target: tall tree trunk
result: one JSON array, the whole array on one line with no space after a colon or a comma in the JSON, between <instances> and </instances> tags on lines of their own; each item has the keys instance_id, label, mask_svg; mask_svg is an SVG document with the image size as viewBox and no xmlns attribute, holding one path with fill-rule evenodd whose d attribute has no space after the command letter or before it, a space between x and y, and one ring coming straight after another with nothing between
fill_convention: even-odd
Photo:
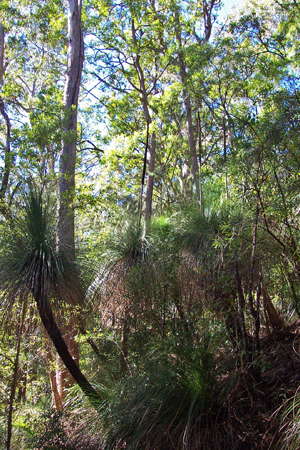
<instances>
[{"instance_id":1,"label":"tall tree trunk","mask_svg":"<svg viewBox=\"0 0 300 450\"><path fill-rule=\"evenodd\" d=\"M220 0L203 0L202 4L202 8L204 27L204 38L205 42L208 42L210 38L212 30L213 20L212 22L213 11L214 7L218 6L220 4Z\"/></svg>"},{"instance_id":2,"label":"tall tree trunk","mask_svg":"<svg viewBox=\"0 0 300 450\"><path fill-rule=\"evenodd\" d=\"M183 89L183 101L185 110L188 139L188 147L189 151L187 156L188 170L185 175L185 183L192 183L191 190L192 197L194 197L202 209L203 207L203 200L200 176L200 166L199 162L201 149L197 150L197 142L196 121L193 117L193 113L191 97L189 92L188 83L188 73L184 53L184 45L182 41L182 33L180 13L178 4L175 1L174 5L175 23L175 33L178 49L179 74ZM204 39L201 39L194 33L200 45L204 42L208 42L211 36L213 20L212 19L213 9L221 2L218 0L203 0L202 5L202 15L204 27ZM185 188L184 191L187 192L190 190Z\"/></svg>"},{"instance_id":3,"label":"tall tree trunk","mask_svg":"<svg viewBox=\"0 0 300 450\"><path fill-rule=\"evenodd\" d=\"M58 389L56 377L56 371L57 373L56 367L57 361L56 363L57 354L52 351L51 341L45 329L45 358L44 356L45 363L48 367L49 373L49 378L52 396L52 404L57 411L63 411L63 403L62 398Z\"/></svg>"},{"instance_id":4,"label":"tall tree trunk","mask_svg":"<svg viewBox=\"0 0 300 450\"><path fill-rule=\"evenodd\" d=\"M21 347L21 343L23 331L26 312L26 300L23 303L20 320L20 324L18 328L17 337L17 342L16 353L14 363L12 379L11 384L9 402L7 420L7 429L6 446L6 450L10 450L11 446L12 430L12 422L14 405L15 399L18 380L19 366L20 355Z\"/></svg>"},{"instance_id":5,"label":"tall tree trunk","mask_svg":"<svg viewBox=\"0 0 300 450\"><path fill-rule=\"evenodd\" d=\"M149 149L149 157L147 162L148 166L148 172L145 197L145 215L146 231L148 231L150 224L152 216L153 193L154 183L154 172L155 168L156 150L156 135L153 131L150 136Z\"/></svg>"},{"instance_id":6,"label":"tall tree trunk","mask_svg":"<svg viewBox=\"0 0 300 450\"><path fill-rule=\"evenodd\" d=\"M188 79L183 47L181 25L178 7L176 5L175 16L175 31L178 48L179 75L183 88L183 101L185 109L186 119L187 124L188 144L189 153L188 154L188 161L189 173L187 172L186 181L188 184L190 178L192 182L192 191L194 186L196 199L200 204L201 195L199 169L199 164L197 150L196 128L193 120L192 105L187 83Z\"/></svg>"},{"instance_id":7,"label":"tall tree trunk","mask_svg":"<svg viewBox=\"0 0 300 450\"><path fill-rule=\"evenodd\" d=\"M224 113L222 121L223 135L223 155L225 170L225 186L226 198L229 199L228 177L227 164L227 136L226 117Z\"/></svg>"},{"instance_id":8,"label":"tall tree trunk","mask_svg":"<svg viewBox=\"0 0 300 450\"><path fill-rule=\"evenodd\" d=\"M61 253L71 262L75 262L74 214L74 209L73 205L75 185L76 146L77 130L77 119L78 101L81 79L84 53L82 32L81 27L81 1L73 0L68 0L69 7L68 22L68 59L67 76L64 95L64 110L65 108L63 146L60 161L59 198L58 246Z\"/></svg>"},{"instance_id":9,"label":"tall tree trunk","mask_svg":"<svg viewBox=\"0 0 300 450\"><path fill-rule=\"evenodd\" d=\"M60 159L59 198L58 239L58 247L60 252L68 263L74 268L75 258L74 204L75 184L76 149L77 131L77 117L79 93L82 73L84 53L82 29L81 26L81 0L68 0L68 60L66 82L64 96L64 130L62 148ZM65 299L67 303L72 304L81 303L82 298L81 294L79 278L76 270L72 269L73 273L72 280L69 286L66 287ZM68 331L67 337L69 350L73 357L77 359L78 353L78 347L74 337L77 329L76 320L71 313L71 318L65 327ZM62 392L68 376L64 369L57 372L58 378L61 376Z\"/></svg>"},{"instance_id":10,"label":"tall tree trunk","mask_svg":"<svg viewBox=\"0 0 300 450\"><path fill-rule=\"evenodd\" d=\"M0 87L2 87L4 79L4 63L5 45L5 33L3 25L0 22Z\"/></svg>"},{"instance_id":11,"label":"tall tree trunk","mask_svg":"<svg viewBox=\"0 0 300 450\"><path fill-rule=\"evenodd\" d=\"M52 394L52 401L56 411L61 411L63 410L63 406L62 397L59 392L58 389L56 378L56 371L52 369L51 368L49 375L50 383Z\"/></svg>"},{"instance_id":12,"label":"tall tree trunk","mask_svg":"<svg viewBox=\"0 0 300 450\"><path fill-rule=\"evenodd\" d=\"M134 59L134 62L139 81L139 91L141 95L141 102L143 109L144 117L146 122L147 128L146 148L145 151L144 167L142 183L142 196L144 193L144 180L147 175L147 179L143 209L145 222L145 233L147 233L150 226L152 215L153 194L154 182L154 175L156 160L156 136L154 131L150 129L152 122L151 112L149 102L148 94L146 86L144 71L140 61L140 56L137 49L137 53ZM132 17L131 26L132 38L136 48L138 49L138 44L134 19Z\"/></svg>"},{"instance_id":13,"label":"tall tree trunk","mask_svg":"<svg viewBox=\"0 0 300 450\"><path fill-rule=\"evenodd\" d=\"M9 218L10 216L8 208L6 205L5 199L8 188L11 169L13 161L12 157L11 146L11 124L9 116L6 110L5 104L3 99L0 94L0 113L4 121L6 130L5 144L4 165L2 178L0 188L0 211L4 217ZM5 33L4 28L0 22L0 92L4 82L5 64L4 60L5 54Z\"/></svg>"},{"instance_id":14,"label":"tall tree trunk","mask_svg":"<svg viewBox=\"0 0 300 450\"><path fill-rule=\"evenodd\" d=\"M197 116L198 116L197 120L198 124L197 129L198 127L198 138L199 158L199 181L200 197L199 201L201 209L202 214L204 213L203 194L203 189L201 181L201 176L202 162L204 154L204 148L202 138L202 121L201 114L202 106L202 102L200 102L199 109Z\"/></svg>"},{"instance_id":15,"label":"tall tree trunk","mask_svg":"<svg viewBox=\"0 0 300 450\"><path fill-rule=\"evenodd\" d=\"M256 291L257 295L256 300L256 305L254 299L255 283L257 276L259 263L257 259L257 239L259 218L260 212L258 204L257 203L252 232L252 245L250 261L250 268L249 279L247 289L247 297L249 309L251 315L253 319L253 322L256 340L255 341L255 345L257 347L253 350L259 350L259 341L260 319L259 299L260 295L260 281L258 282Z\"/></svg>"}]
</instances>

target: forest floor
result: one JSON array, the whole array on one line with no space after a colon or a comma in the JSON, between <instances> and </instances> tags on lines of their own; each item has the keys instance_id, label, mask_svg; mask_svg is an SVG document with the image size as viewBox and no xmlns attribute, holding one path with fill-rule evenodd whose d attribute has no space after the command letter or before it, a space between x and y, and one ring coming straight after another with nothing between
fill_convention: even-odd
<instances>
[{"instance_id":1,"label":"forest floor","mask_svg":"<svg viewBox=\"0 0 300 450\"><path fill-rule=\"evenodd\" d=\"M289 440L293 441L292 433L300 433L300 404L299 400L300 386L300 321L297 321L283 331L263 338L260 343L261 347L258 364L260 368L260 373L258 377L253 376L251 371L239 372L235 386L231 391L228 398L228 407L232 421L231 425L235 430L241 443L239 450L257 449L270 450L284 448L298 450ZM298 405L294 402L298 393Z\"/></svg>"},{"instance_id":2,"label":"forest floor","mask_svg":"<svg viewBox=\"0 0 300 450\"><path fill-rule=\"evenodd\" d=\"M199 438L202 442L199 446L193 441L184 446L165 448L156 448L151 450L223 450L299 450L300 420L300 319L281 331L267 336L261 339L259 355L254 362L252 368L248 369L230 367L233 363L232 356L220 355L220 363L228 366L227 374L219 380L220 384L226 386L227 393L225 397L224 407L211 420L204 431L206 444L203 443L203 431L199 430ZM60 424L67 438L65 446L60 448L70 450L104 450L100 443L102 434L89 431L88 418L82 421L72 414L60 417ZM216 431L220 436L220 442L209 444L209 436L213 436ZM96 420L96 413L91 413L90 420ZM39 448L58 448L45 446ZM120 448L124 449L124 444Z\"/></svg>"}]
</instances>

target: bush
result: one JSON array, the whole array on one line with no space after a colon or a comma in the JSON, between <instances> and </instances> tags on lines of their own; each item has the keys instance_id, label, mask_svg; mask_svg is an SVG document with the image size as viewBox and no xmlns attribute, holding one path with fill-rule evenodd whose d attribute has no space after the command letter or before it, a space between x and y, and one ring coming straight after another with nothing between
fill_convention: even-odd
<instances>
[{"instance_id":1,"label":"bush","mask_svg":"<svg viewBox=\"0 0 300 450\"><path fill-rule=\"evenodd\" d=\"M139 450L195 449L219 448L210 444L214 438L221 439L221 434L214 432L214 436L207 432L208 428L213 427L216 422L221 419L221 399L218 392L212 356L209 349L209 339L204 339L203 344L197 349L192 349L184 356L180 350L174 353L153 352L145 366L145 373L141 375L132 375L115 389L113 398L101 408L106 443L104 447L108 450L123 448Z\"/></svg>"}]
</instances>

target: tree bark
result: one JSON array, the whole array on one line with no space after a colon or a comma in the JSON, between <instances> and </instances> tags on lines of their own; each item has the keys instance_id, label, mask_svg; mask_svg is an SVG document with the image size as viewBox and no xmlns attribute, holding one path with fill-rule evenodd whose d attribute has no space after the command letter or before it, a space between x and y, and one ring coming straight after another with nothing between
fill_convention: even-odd
<instances>
[{"instance_id":1,"label":"tree bark","mask_svg":"<svg viewBox=\"0 0 300 450\"><path fill-rule=\"evenodd\" d=\"M175 16L175 32L178 50L179 75L183 88L183 101L185 109L186 119L187 124L188 144L189 153L188 154L188 163L189 171L187 171L185 178L186 178L185 182L189 183L189 177L192 181L192 186L191 193L193 196L193 185L195 188L196 201L200 202L201 196L199 169L199 164L197 150L196 128L193 121L192 106L191 100L187 85L187 70L184 56L180 18L178 8L176 5Z\"/></svg>"},{"instance_id":2,"label":"tree bark","mask_svg":"<svg viewBox=\"0 0 300 450\"><path fill-rule=\"evenodd\" d=\"M63 409L63 405L62 398L58 390L58 388L56 378L56 374L55 370L50 370L49 376L51 389L52 393L52 400L56 411L62 411Z\"/></svg>"},{"instance_id":3,"label":"tree bark","mask_svg":"<svg viewBox=\"0 0 300 450\"><path fill-rule=\"evenodd\" d=\"M98 395L96 391L83 374L71 355L55 320L48 300L42 293L42 289L39 285L33 293L41 320L52 342L64 364L73 378L87 396L92 400L96 399Z\"/></svg>"},{"instance_id":4,"label":"tree bark","mask_svg":"<svg viewBox=\"0 0 300 450\"><path fill-rule=\"evenodd\" d=\"M152 123L152 119L149 102L149 95L147 91L144 72L140 62L140 56L137 51L134 61L135 67L138 75L139 83L139 90L141 94L141 102L147 127L147 134L145 154L145 165L142 180L142 195L143 197L144 183L144 177L147 176L145 196L143 208L145 223L145 233L147 234L150 226L152 215L153 194L154 182L154 173L156 162L156 136L154 131L149 131ZM132 18L131 26L132 38L136 48L138 48L138 44L134 19Z\"/></svg>"},{"instance_id":5,"label":"tree bark","mask_svg":"<svg viewBox=\"0 0 300 450\"><path fill-rule=\"evenodd\" d=\"M58 242L60 252L71 262L75 262L74 212L74 207L73 203L74 199L75 181L76 148L77 130L77 117L78 101L84 57L83 39L81 25L81 1L73 0L68 0L69 7L68 22L68 58L67 75L64 96L64 123L63 146L60 158L59 201Z\"/></svg>"},{"instance_id":6,"label":"tree bark","mask_svg":"<svg viewBox=\"0 0 300 450\"><path fill-rule=\"evenodd\" d=\"M62 149L60 160L59 195L58 240L58 249L65 260L72 268L71 281L66 288L64 299L69 304L80 304L82 300L80 285L79 275L75 269L75 221L74 206L75 184L76 151L77 131L77 120L78 102L82 72L84 55L83 39L81 23L81 0L68 0L68 57L66 81L64 95L64 123ZM79 352L77 343L74 338L77 326L74 318L71 313L71 318L64 327L68 330L67 337L68 348L74 358L77 358ZM66 385L72 383L71 379L68 380L68 373L63 369L57 372L56 377L57 384L60 386L62 395L63 395Z\"/></svg>"},{"instance_id":7,"label":"tree bark","mask_svg":"<svg viewBox=\"0 0 300 450\"><path fill-rule=\"evenodd\" d=\"M175 1L174 15L175 13L175 36L178 47L178 52L179 74L183 89L183 101L185 110L188 139L188 147L189 151L187 157L188 171L185 171L184 182L188 185L191 181L191 189L184 187L183 191L186 193L190 192L199 204L202 209L203 207L203 203L200 173L200 162L199 164L200 155L198 155L197 142L196 122L193 117L193 111L191 98L188 86L188 73L184 53L184 45L182 41L182 32L179 8ZM203 41L207 43L210 38L212 30L212 18L213 8L219 4L219 0L203 0L202 7L202 15L204 27L204 39L201 39L194 33L201 46Z\"/></svg>"},{"instance_id":8,"label":"tree bark","mask_svg":"<svg viewBox=\"0 0 300 450\"><path fill-rule=\"evenodd\" d=\"M156 155L156 136L154 132L150 134L149 151L149 157L147 162L148 164L148 169L145 199L145 215L146 231L148 231L150 224L152 216L153 193L154 183L154 175Z\"/></svg>"},{"instance_id":9,"label":"tree bark","mask_svg":"<svg viewBox=\"0 0 300 450\"><path fill-rule=\"evenodd\" d=\"M220 0L203 0L202 10L203 10L204 31L204 38L205 42L208 42L210 38L212 30L212 23L213 25L212 19L212 15L214 7L220 4Z\"/></svg>"},{"instance_id":10,"label":"tree bark","mask_svg":"<svg viewBox=\"0 0 300 450\"><path fill-rule=\"evenodd\" d=\"M227 164L227 136L226 117L224 113L222 121L223 135L223 154L225 170L225 186L226 198L229 199L228 177Z\"/></svg>"},{"instance_id":11,"label":"tree bark","mask_svg":"<svg viewBox=\"0 0 300 450\"><path fill-rule=\"evenodd\" d=\"M3 25L0 22L0 87L2 87L4 79L4 63L5 45L5 33Z\"/></svg>"},{"instance_id":12,"label":"tree bark","mask_svg":"<svg viewBox=\"0 0 300 450\"><path fill-rule=\"evenodd\" d=\"M4 217L9 218L9 210L5 202L5 198L8 188L11 169L13 162L13 158L11 150L11 124L9 116L7 113L4 101L0 95L0 113L5 123L6 131L5 143L4 166L0 189L0 211ZM2 87L4 82L5 65L4 61L5 53L5 31L3 26L0 22L0 91Z\"/></svg>"},{"instance_id":13,"label":"tree bark","mask_svg":"<svg viewBox=\"0 0 300 450\"><path fill-rule=\"evenodd\" d=\"M4 101L0 96L0 113L4 120L6 128L6 140L5 145L4 168L3 175L2 177L0 191L0 201L4 200L8 187L9 179L12 163L11 143L11 126L10 119L6 111Z\"/></svg>"},{"instance_id":14,"label":"tree bark","mask_svg":"<svg viewBox=\"0 0 300 450\"><path fill-rule=\"evenodd\" d=\"M9 403L7 421L7 431L6 446L6 450L10 450L11 446L12 430L12 422L14 405L15 399L18 380L19 366L20 355L21 347L21 343L23 331L26 312L26 301L24 301L22 308L19 329L18 327L16 353L14 362L13 373L10 391Z\"/></svg>"},{"instance_id":15,"label":"tree bark","mask_svg":"<svg viewBox=\"0 0 300 450\"><path fill-rule=\"evenodd\" d=\"M56 377L56 362L57 354L52 351L51 341L45 329L45 362L49 369L49 378L52 396L52 404L56 411L63 411L63 403L62 398L58 389Z\"/></svg>"},{"instance_id":16,"label":"tree bark","mask_svg":"<svg viewBox=\"0 0 300 450\"><path fill-rule=\"evenodd\" d=\"M260 280L257 284L257 288L256 291L257 295L256 300L256 305L255 306L254 297L255 283L257 276L259 261L258 263L257 255L258 225L260 212L258 203L257 202L253 226L252 235L252 244L250 262L250 270L248 283L247 290L247 297L249 308L250 313L253 319L256 340L255 341L256 349L254 350L259 350L259 341L260 319L259 298L260 296Z\"/></svg>"}]
</instances>

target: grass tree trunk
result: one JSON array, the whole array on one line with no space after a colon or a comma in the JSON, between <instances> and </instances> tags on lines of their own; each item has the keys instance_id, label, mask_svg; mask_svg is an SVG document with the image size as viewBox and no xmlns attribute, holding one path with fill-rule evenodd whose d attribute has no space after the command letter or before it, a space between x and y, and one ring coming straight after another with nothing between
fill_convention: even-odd
<instances>
[{"instance_id":1,"label":"grass tree trunk","mask_svg":"<svg viewBox=\"0 0 300 450\"><path fill-rule=\"evenodd\" d=\"M70 266L74 266L75 260L74 200L75 186L76 147L77 135L77 122L78 100L80 88L84 54L82 30L81 23L81 0L68 0L68 62L64 98L64 124L62 150L60 158L59 199L58 240L59 251ZM67 339L69 349L76 360L78 356L78 349L74 337L76 333L76 320L75 316L71 314L71 318L65 326L68 331ZM74 271L74 279L71 284L74 288L73 296L69 288L65 300L73 304L80 303L80 295L79 280ZM63 369L58 372L58 383L63 393L68 375Z\"/></svg>"},{"instance_id":2,"label":"grass tree trunk","mask_svg":"<svg viewBox=\"0 0 300 450\"><path fill-rule=\"evenodd\" d=\"M41 320L58 354L71 375L82 390L89 398L97 398L98 394L83 374L70 353L68 348L58 327L55 320L48 300L44 294L39 282L33 293Z\"/></svg>"}]
</instances>

